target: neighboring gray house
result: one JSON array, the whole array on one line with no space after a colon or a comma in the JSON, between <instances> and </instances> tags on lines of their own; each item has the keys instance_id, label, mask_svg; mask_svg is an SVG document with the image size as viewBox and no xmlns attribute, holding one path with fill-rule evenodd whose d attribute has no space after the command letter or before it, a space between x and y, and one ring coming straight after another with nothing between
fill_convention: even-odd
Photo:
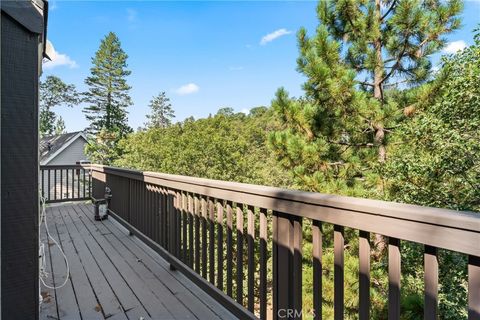
<instances>
[{"instance_id":1,"label":"neighboring gray house","mask_svg":"<svg viewBox=\"0 0 480 320\"><path fill-rule=\"evenodd\" d=\"M75 132L57 135L41 137L39 145L40 165L73 165L80 161L88 161L88 159L84 152L85 144L88 142L84 132L80 131L79 132Z\"/></svg>"},{"instance_id":2,"label":"neighboring gray house","mask_svg":"<svg viewBox=\"0 0 480 320\"><path fill-rule=\"evenodd\" d=\"M85 144L87 143L87 139L83 131L75 132L57 135L47 136L40 138L39 147L39 155L40 165L59 166L65 165L70 166L81 162L85 163L88 159L84 152ZM71 186L83 184L80 170L70 168L55 167L47 171L43 171L39 179L39 183L42 184L42 190L48 190L46 194L41 196L50 199L69 199L82 197L81 191L86 190L78 186L77 190Z\"/></svg>"}]
</instances>

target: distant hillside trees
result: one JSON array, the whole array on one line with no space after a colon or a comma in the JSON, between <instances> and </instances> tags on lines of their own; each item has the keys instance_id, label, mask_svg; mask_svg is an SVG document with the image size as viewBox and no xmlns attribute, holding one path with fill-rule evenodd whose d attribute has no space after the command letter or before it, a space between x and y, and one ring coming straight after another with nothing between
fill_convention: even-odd
<instances>
[{"instance_id":1,"label":"distant hillside trees","mask_svg":"<svg viewBox=\"0 0 480 320\"><path fill-rule=\"evenodd\" d=\"M216 115L203 119L196 120L191 117L183 121L166 127L154 128L132 134L120 142L122 156L113 163L118 166L169 173L241 182L283 186L288 186L288 174L281 169L268 149L266 141L268 133L276 127L277 123L272 111L265 108L252 115L247 116L243 113L234 113L232 109L220 109Z\"/></svg>"},{"instance_id":2,"label":"distant hillside trees","mask_svg":"<svg viewBox=\"0 0 480 320\"><path fill-rule=\"evenodd\" d=\"M150 112L147 116L147 121L145 124L147 128L165 128L171 125L175 114L169 99L164 91L153 97L149 104Z\"/></svg>"},{"instance_id":3,"label":"distant hillside trees","mask_svg":"<svg viewBox=\"0 0 480 320\"><path fill-rule=\"evenodd\" d=\"M72 107L78 105L81 100L79 94L73 84L67 84L58 77L57 76L49 75L44 81L40 81L39 90L40 119L39 126L40 135L51 135L55 133L63 132L65 130L65 126L62 117L58 117L52 109L55 107L63 105L65 106Z\"/></svg>"}]
</instances>

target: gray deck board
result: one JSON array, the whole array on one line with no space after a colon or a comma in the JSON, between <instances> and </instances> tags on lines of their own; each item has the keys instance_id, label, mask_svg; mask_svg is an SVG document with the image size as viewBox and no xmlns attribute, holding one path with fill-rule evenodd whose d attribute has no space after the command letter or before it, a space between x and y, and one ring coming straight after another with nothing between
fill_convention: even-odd
<instances>
[{"instance_id":1,"label":"gray deck board","mask_svg":"<svg viewBox=\"0 0 480 320\"><path fill-rule=\"evenodd\" d=\"M153 273L144 266L141 260L118 240L114 234L105 226L105 222L95 224L91 223L90 225L94 232L102 234L107 242L104 246L110 247L119 254L119 258L121 257L123 260L134 273L134 277L138 279L137 281L146 285L155 298L155 303L161 303L175 319L196 319L196 316L180 301L173 295L171 291L159 281ZM91 222L93 222L93 217L88 210L83 206L78 208L80 213ZM157 305L153 305L153 308L149 308L149 310L159 309Z\"/></svg>"},{"instance_id":2,"label":"gray deck board","mask_svg":"<svg viewBox=\"0 0 480 320\"><path fill-rule=\"evenodd\" d=\"M186 280L184 284L176 277L180 273L170 271L167 262L155 253L154 256L157 256L163 264L160 264L147 254L142 247L135 243L134 239L139 240L135 237L128 236L128 231L119 229L124 228L116 224L111 220L106 220L101 223L96 225L103 226L106 233L111 232L105 236L117 243L122 243L117 248L123 247L130 252L123 251L125 255L129 257L128 259L134 259L138 265L142 265L161 285L169 291L169 296L176 299L168 306L176 304L176 308L182 306L194 313L196 318L203 319L219 319L218 314L226 314L222 312L214 312L222 308L210 309L211 301L205 302L205 299L199 300L186 285L190 285L190 281ZM90 208L83 206L83 211L88 212ZM185 315L180 314L179 319L186 319ZM204 292L202 298L208 297ZM216 302L212 305L219 305ZM193 288L197 288L195 285Z\"/></svg>"},{"instance_id":3,"label":"gray deck board","mask_svg":"<svg viewBox=\"0 0 480 320\"><path fill-rule=\"evenodd\" d=\"M42 283L40 293L42 295L43 301L41 305L41 320L46 319L53 319L58 318L58 314L57 310L55 290L45 287ZM43 223L40 230L40 240L44 247L45 259L47 259L46 266L46 271L48 275L48 278L43 280L47 285L52 286L55 284L52 278L53 274L51 265L50 244L49 246L50 241L47 237L47 234Z\"/></svg>"},{"instance_id":4,"label":"gray deck board","mask_svg":"<svg viewBox=\"0 0 480 320\"><path fill-rule=\"evenodd\" d=\"M104 317L109 318L115 316L120 319L127 319L126 315L124 314L123 309L114 292L110 287L100 268L95 261L91 253L88 249L83 239L83 237L78 231L74 224L70 214L67 213L70 208L66 207L61 209L65 225L71 236L76 252L87 275L91 286L96 295L99 305L97 309L103 310Z\"/></svg>"},{"instance_id":5,"label":"gray deck board","mask_svg":"<svg viewBox=\"0 0 480 320\"><path fill-rule=\"evenodd\" d=\"M162 301L149 286L149 281L144 281L125 260L114 247L110 244L106 238L106 234L100 232L96 225L101 225L101 223L93 224L83 212L80 208L76 207L74 209L87 229L89 229L91 237L102 247L105 253L126 282L142 305L148 313L151 318L156 319L160 318L167 319L174 319L173 315L169 312Z\"/></svg>"},{"instance_id":6,"label":"gray deck board","mask_svg":"<svg viewBox=\"0 0 480 320\"><path fill-rule=\"evenodd\" d=\"M179 272L170 270L166 261L137 238L129 235L127 231L111 218L102 222L93 221L93 208L91 204L68 204L51 206L46 210L51 234L60 244L68 258L70 269L70 279L65 287L55 290L47 289L42 285L41 292L46 298L41 308L40 319L82 319L120 319L124 320L151 319L236 319L228 311ZM63 281L66 270L65 263L59 249L45 244L47 256L51 253L51 260L47 260L47 271L51 275L47 282L58 286ZM42 242L46 243L46 235L43 230L40 235Z\"/></svg>"},{"instance_id":7,"label":"gray deck board","mask_svg":"<svg viewBox=\"0 0 480 320\"><path fill-rule=\"evenodd\" d=\"M83 266L77 254L72 240L65 225L64 217L62 216L68 213L61 214L60 210L54 210L53 212L56 219L56 224L62 246L69 262L71 281L74 289L81 315L82 315L83 319L102 319L104 318L101 312L95 293L91 287L90 282Z\"/></svg>"},{"instance_id":8,"label":"gray deck board","mask_svg":"<svg viewBox=\"0 0 480 320\"><path fill-rule=\"evenodd\" d=\"M60 249L64 251L64 246L59 235L59 227L63 232L62 224L60 222L56 213L57 209L53 211L52 219L49 220L49 229L50 233L56 240L60 246L60 248L55 245L50 245L50 249L52 257L52 266L54 266L55 278L55 282L56 286L64 286L55 290L57 295L56 296L57 306L59 317L63 319L76 320L81 320L80 312L72 283L72 281L67 280L70 276L67 272L67 268L64 257L61 253Z\"/></svg>"},{"instance_id":9,"label":"gray deck board","mask_svg":"<svg viewBox=\"0 0 480 320\"><path fill-rule=\"evenodd\" d=\"M150 319L149 315L142 304L138 299L131 288L127 284L122 274L119 273L115 265L108 257L103 248L99 246L95 239L91 235L76 212L75 212L72 207L68 211L77 229L82 236L85 243L88 249L91 253L98 266L100 266L102 272L113 291L120 302L126 314L129 319L139 319L143 317L145 319Z\"/></svg>"}]
</instances>

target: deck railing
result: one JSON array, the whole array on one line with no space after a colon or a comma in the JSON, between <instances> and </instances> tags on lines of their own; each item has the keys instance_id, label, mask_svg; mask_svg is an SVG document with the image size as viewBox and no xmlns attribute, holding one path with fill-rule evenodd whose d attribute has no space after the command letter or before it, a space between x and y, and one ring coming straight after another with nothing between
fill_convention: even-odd
<instances>
[{"instance_id":1,"label":"deck railing","mask_svg":"<svg viewBox=\"0 0 480 320\"><path fill-rule=\"evenodd\" d=\"M240 318L281 318L298 319L302 317L302 261L304 242L302 225L309 220L312 230L313 297L314 319L321 319L322 311L322 224L332 224L334 236L334 319L343 319L345 310L344 293L344 227L358 229L359 245L359 319L370 319L370 287L371 233L382 235L388 242L388 319L400 319L401 265L400 245L402 240L424 244L424 319L438 319L439 267L438 248L454 251L468 256L468 319L480 319L480 216L476 214L387 202L296 191L260 186L92 165L93 197L101 199L106 185L111 189L112 197L110 205L111 213L133 233L137 235L168 260L173 268L179 269ZM272 270L273 275L270 279L267 270Z\"/></svg>"},{"instance_id":2,"label":"deck railing","mask_svg":"<svg viewBox=\"0 0 480 320\"><path fill-rule=\"evenodd\" d=\"M46 203L50 203L67 201L86 200L90 199L91 183L91 177L88 167L80 165L47 165L43 166L40 166L39 180L41 195L45 200Z\"/></svg>"}]
</instances>

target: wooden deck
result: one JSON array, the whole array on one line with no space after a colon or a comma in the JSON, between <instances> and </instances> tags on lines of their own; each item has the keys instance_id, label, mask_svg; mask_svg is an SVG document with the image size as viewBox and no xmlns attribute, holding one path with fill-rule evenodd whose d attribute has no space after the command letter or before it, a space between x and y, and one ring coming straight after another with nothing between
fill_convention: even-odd
<instances>
[{"instance_id":1,"label":"wooden deck","mask_svg":"<svg viewBox=\"0 0 480 320\"><path fill-rule=\"evenodd\" d=\"M83 204L52 205L46 212L48 225L51 235L58 240L68 259L70 270L70 277L66 285L59 289L53 290L41 285L41 293L44 299L40 311L40 319L202 319L235 319L233 315L179 272L169 270L169 264L155 252L134 236L129 236L128 231L111 218L101 222L93 221L93 206L87 203ZM60 286L65 280L66 267L63 257L55 244L50 240L45 247L48 277L45 283ZM44 244L47 238L44 225L41 227L41 239Z\"/></svg>"}]
</instances>

